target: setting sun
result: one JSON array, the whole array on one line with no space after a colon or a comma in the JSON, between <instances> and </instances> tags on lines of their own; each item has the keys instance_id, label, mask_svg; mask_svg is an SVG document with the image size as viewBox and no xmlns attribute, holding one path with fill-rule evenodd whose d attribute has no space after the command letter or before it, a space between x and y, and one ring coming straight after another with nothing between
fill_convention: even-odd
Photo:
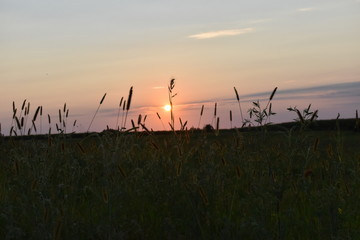
<instances>
[{"instance_id":1,"label":"setting sun","mask_svg":"<svg viewBox=\"0 0 360 240\"><path fill-rule=\"evenodd\" d=\"M171 106L169 105L165 105L164 108L165 111L170 111L171 110Z\"/></svg>"}]
</instances>

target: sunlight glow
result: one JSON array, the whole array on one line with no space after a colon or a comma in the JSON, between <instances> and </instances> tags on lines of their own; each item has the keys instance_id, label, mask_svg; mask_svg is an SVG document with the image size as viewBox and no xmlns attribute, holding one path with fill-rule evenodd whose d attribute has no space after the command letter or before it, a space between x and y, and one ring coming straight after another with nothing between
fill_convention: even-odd
<instances>
[{"instance_id":1,"label":"sunlight glow","mask_svg":"<svg viewBox=\"0 0 360 240\"><path fill-rule=\"evenodd\" d=\"M171 110L171 106L169 105L165 105L164 108L165 111L170 111Z\"/></svg>"}]
</instances>

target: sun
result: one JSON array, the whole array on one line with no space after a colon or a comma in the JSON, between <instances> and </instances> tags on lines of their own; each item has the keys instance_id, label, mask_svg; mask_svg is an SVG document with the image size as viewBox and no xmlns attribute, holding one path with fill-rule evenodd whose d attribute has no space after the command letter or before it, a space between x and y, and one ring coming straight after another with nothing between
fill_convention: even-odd
<instances>
[{"instance_id":1,"label":"sun","mask_svg":"<svg viewBox=\"0 0 360 240\"><path fill-rule=\"evenodd\" d=\"M170 111L171 110L171 106L169 105L165 105L164 108L165 111Z\"/></svg>"}]
</instances>

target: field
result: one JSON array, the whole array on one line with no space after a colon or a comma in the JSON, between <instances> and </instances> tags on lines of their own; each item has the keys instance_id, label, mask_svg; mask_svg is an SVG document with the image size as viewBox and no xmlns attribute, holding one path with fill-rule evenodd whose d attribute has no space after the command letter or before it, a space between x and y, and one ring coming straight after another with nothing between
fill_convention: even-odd
<instances>
[{"instance_id":1,"label":"field","mask_svg":"<svg viewBox=\"0 0 360 240\"><path fill-rule=\"evenodd\" d=\"M360 235L360 163L359 132L340 127L346 123L338 121L327 121L326 130L319 127L312 128L303 124L281 125L274 129L263 127L251 129L215 130L187 130L167 133L143 132L126 133L117 131L105 131L101 133L45 135L34 137L0 137L0 239L7 239L307 239L357 239Z\"/></svg>"}]
</instances>

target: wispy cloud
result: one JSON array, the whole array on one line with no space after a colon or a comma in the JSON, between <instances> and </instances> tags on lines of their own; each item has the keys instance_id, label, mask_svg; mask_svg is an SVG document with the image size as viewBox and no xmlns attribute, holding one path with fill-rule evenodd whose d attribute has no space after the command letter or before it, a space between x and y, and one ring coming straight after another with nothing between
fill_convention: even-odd
<instances>
[{"instance_id":1,"label":"wispy cloud","mask_svg":"<svg viewBox=\"0 0 360 240\"><path fill-rule=\"evenodd\" d=\"M300 8L296 10L299 12L308 12L313 11L316 9L314 8Z\"/></svg>"},{"instance_id":2,"label":"wispy cloud","mask_svg":"<svg viewBox=\"0 0 360 240\"><path fill-rule=\"evenodd\" d=\"M151 88L157 90L160 89L164 89L166 87L162 86L156 86L154 87Z\"/></svg>"},{"instance_id":3,"label":"wispy cloud","mask_svg":"<svg viewBox=\"0 0 360 240\"><path fill-rule=\"evenodd\" d=\"M261 23L270 22L274 20L275 19L269 18L266 18L262 19L257 19L249 21L248 23L253 24Z\"/></svg>"},{"instance_id":4,"label":"wispy cloud","mask_svg":"<svg viewBox=\"0 0 360 240\"><path fill-rule=\"evenodd\" d=\"M252 28L244 28L242 29L233 29L216 31L201 33L193 35L190 35L189 38L200 39L207 39L221 37L230 36L234 36L244 34L246 34L254 31L254 29Z\"/></svg>"}]
</instances>

